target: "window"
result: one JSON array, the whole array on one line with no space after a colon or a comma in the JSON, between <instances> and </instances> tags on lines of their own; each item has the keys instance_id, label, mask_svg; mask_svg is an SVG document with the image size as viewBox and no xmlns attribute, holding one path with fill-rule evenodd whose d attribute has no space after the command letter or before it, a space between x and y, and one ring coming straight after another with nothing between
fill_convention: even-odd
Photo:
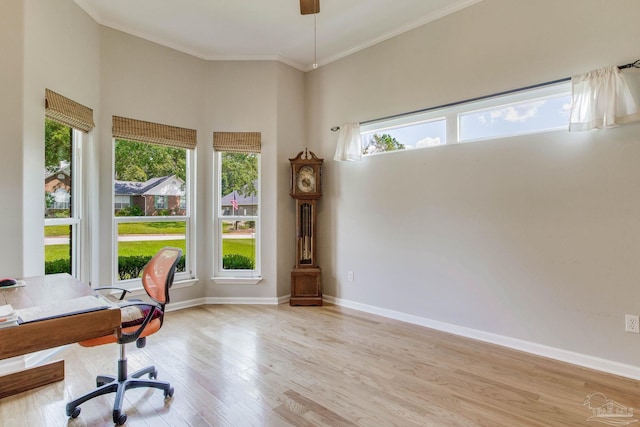
<instances>
[{"instance_id":1,"label":"window","mask_svg":"<svg viewBox=\"0 0 640 427\"><path fill-rule=\"evenodd\" d=\"M70 207L70 200L71 198L69 192L64 188L57 188L53 194L54 201L53 206L53 210L68 210Z\"/></svg>"},{"instance_id":2,"label":"window","mask_svg":"<svg viewBox=\"0 0 640 427\"><path fill-rule=\"evenodd\" d=\"M419 121L414 121L419 118L413 117L410 121L406 122L401 120L396 123L386 123L386 127L374 126L373 130L366 131L361 131L363 155L373 154L391 151L415 148L431 147L446 144L446 119L441 117L429 120Z\"/></svg>"},{"instance_id":3,"label":"window","mask_svg":"<svg viewBox=\"0 0 640 427\"><path fill-rule=\"evenodd\" d=\"M167 205L166 202L167 202L166 197L167 196L154 196L155 202L155 209L165 209Z\"/></svg>"},{"instance_id":4,"label":"window","mask_svg":"<svg viewBox=\"0 0 640 427\"><path fill-rule=\"evenodd\" d=\"M123 209L130 208L131 206L131 196L121 195L115 195L114 198L114 209L117 211Z\"/></svg>"},{"instance_id":5,"label":"window","mask_svg":"<svg viewBox=\"0 0 640 427\"><path fill-rule=\"evenodd\" d=\"M56 121L45 119L45 173L44 186L45 208L44 216L45 250L45 274L68 273L79 278L80 210L80 204L81 189L80 180L82 133Z\"/></svg>"},{"instance_id":6,"label":"window","mask_svg":"<svg viewBox=\"0 0 640 427\"><path fill-rule=\"evenodd\" d=\"M82 163L83 132L89 132L94 128L93 110L46 88L45 93L45 145L44 184L45 210L44 214L45 274L68 273L82 280L82 263L80 246L82 241Z\"/></svg>"},{"instance_id":7,"label":"window","mask_svg":"<svg viewBox=\"0 0 640 427\"><path fill-rule=\"evenodd\" d=\"M183 258L178 265L176 280L185 280L193 277L195 253L191 232L193 228L191 214L193 203L190 196L195 172L191 166L194 161L196 136L194 131L114 116L114 181L113 192L114 214L114 250L115 280L120 281L122 286L129 288L139 286L141 271L148 260L163 246L180 247L183 251ZM178 140L169 139L167 135Z\"/></svg>"},{"instance_id":8,"label":"window","mask_svg":"<svg viewBox=\"0 0 640 427\"><path fill-rule=\"evenodd\" d=\"M459 142L535 133L559 129L567 129L570 111L571 99L571 94L561 94L520 102L510 103L459 114Z\"/></svg>"},{"instance_id":9,"label":"window","mask_svg":"<svg viewBox=\"0 0 640 427\"><path fill-rule=\"evenodd\" d=\"M260 133L214 133L215 163L217 172L215 202L214 234L215 278L216 283L223 283L228 280L232 283L258 283L260 279L260 253L259 248L260 226L259 208L260 202ZM249 146L243 145L239 147L243 141L249 142Z\"/></svg>"},{"instance_id":10,"label":"window","mask_svg":"<svg viewBox=\"0 0 640 427\"><path fill-rule=\"evenodd\" d=\"M567 82L519 92L437 108L368 123L361 126L363 155L369 155L409 149L431 147L448 144L484 140L563 129L567 129L571 104L570 83Z\"/></svg>"}]
</instances>

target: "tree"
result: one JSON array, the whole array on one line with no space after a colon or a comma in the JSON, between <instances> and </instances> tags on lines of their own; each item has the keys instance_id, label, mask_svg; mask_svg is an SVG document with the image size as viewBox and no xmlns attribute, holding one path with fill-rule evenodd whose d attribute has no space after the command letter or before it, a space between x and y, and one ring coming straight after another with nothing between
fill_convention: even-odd
<instances>
[{"instance_id":1,"label":"tree","mask_svg":"<svg viewBox=\"0 0 640 427\"><path fill-rule=\"evenodd\" d=\"M54 206L55 198L53 194L45 191L45 205L46 209L52 208Z\"/></svg>"},{"instance_id":2,"label":"tree","mask_svg":"<svg viewBox=\"0 0 640 427\"><path fill-rule=\"evenodd\" d=\"M222 157L221 176L222 196L229 194L235 190L240 194L247 196L258 194L255 185L258 178L258 158L256 154L252 153L243 153L223 152Z\"/></svg>"},{"instance_id":3,"label":"tree","mask_svg":"<svg viewBox=\"0 0 640 427\"><path fill-rule=\"evenodd\" d=\"M115 179L125 181L130 181L143 182L149 179L171 175L175 175L186 182L186 154L184 149L139 142L123 140L116 140L115 149Z\"/></svg>"},{"instance_id":4,"label":"tree","mask_svg":"<svg viewBox=\"0 0 640 427\"><path fill-rule=\"evenodd\" d=\"M391 151L400 150L405 149L405 146L394 138L387 134L377 135L379 134L373 134L367 145L363 147L362 154L368 154Z\"/></svg>"},{"instance_id":5,"label":"tree","mask_svg":"<svg viewBox=\"0 0 640 427\"><path fill-rule=\"evenodd\" d=\"M61 163L69 163L71 158L71 128L50 119L45 119L45 168L50 174L60 168Z\"/></svg>"}]
</instances>

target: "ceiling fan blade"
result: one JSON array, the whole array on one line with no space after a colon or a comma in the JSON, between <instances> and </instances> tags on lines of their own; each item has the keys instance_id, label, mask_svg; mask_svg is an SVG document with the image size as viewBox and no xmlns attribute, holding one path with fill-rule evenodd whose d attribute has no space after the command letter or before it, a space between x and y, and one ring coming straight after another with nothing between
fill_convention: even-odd
<instances>
[{"instance_id":1,"label":"ceiling fan blade","mask_svg":"<svg viewBox=\"0 0 640 427\"><path fill-rule=\"evenodd\" d=\"M320 12L320 0L300 0L300 12L302 15L311 14L316 14Z\"/></svg>"}]
</instances>

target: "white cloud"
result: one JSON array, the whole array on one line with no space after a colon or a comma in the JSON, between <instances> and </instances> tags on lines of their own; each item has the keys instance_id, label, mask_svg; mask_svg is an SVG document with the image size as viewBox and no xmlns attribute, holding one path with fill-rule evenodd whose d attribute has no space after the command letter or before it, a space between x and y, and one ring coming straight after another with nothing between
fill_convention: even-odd
<instances>
[{"instance_id":1,"label":"white cloud","mask_svg":"<svg viewBox=\"0 0 640 427\"><path fill-rule=\"evenodd\" d=\"M500 109L498 110L493 110L489 112L492 123L493 122L500 118L505 114L506 110L507 109Z\"/></svg>"},{"instance_id":2,"label":"white cloud","mask_svg":"<svg viewBox=\"0 0 640 427\"><path fill-rule=\"evenodd\" d=\"M539 110L547 101L538 101L536 102L509 106L504 108L490 111L489 114L492 122L503 120L511 122L519 122L521 123L529 119L537 116Z\"/></svg>"},{"instance_id":3,"label":"white cloud","mask_svg":"<svg viewBox=\"0 0 640 427\"><path fill-rule=\"evenodd\" d=\"M443 145L443 143L439 137L431 138L433 137L426 137L416 143L416 148L431 147L436 146Z\"/></svg>"}]
</instances>

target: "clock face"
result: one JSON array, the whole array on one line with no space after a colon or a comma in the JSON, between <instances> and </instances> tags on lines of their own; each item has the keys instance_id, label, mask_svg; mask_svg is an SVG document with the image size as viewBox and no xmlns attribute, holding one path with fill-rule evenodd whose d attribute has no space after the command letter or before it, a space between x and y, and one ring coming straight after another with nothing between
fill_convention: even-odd
<instances>
[{"instance_id":1,"label":"clock face","mask_svg":"<svg viewBox=\"0 0 640 427\"><path fill-rule=\"evenodd\" d=\"M304 166L298 171L297 182L297 187L300 191L305 193L314 192L316 189L316 183L315 174L313 168L309 166Z\"/></svg>"}]
</instances>

